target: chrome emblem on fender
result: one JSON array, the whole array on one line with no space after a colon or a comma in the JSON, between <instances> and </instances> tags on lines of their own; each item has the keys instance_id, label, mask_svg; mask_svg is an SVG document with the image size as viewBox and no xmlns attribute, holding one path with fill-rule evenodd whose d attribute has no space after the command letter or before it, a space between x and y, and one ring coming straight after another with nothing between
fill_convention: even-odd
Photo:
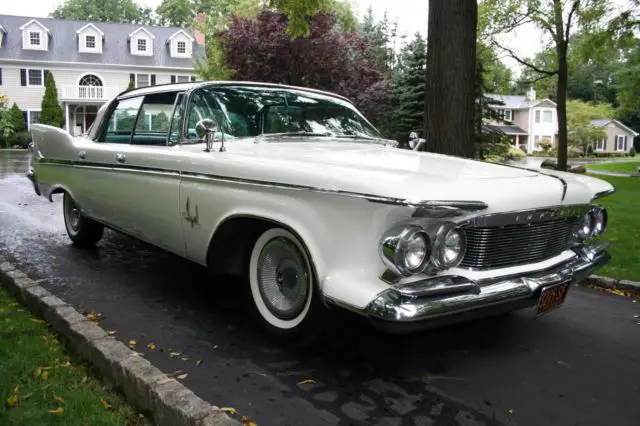
<instances>
[{"instance_id":1,"label":"chrome emblem on fender","mask_svg":"<svg viewBox=\"0 0 640 426\"><path fill-rule=\"evenodd\" d=\"M188 196L186 203L186 212L183 213L183 216L187 222L189 222L192 228L197 224L199 224L199 219L198 206L196 203L195 210L195 216L191 216L190 205L190 199Z\"/></svg>"}]
</instances>

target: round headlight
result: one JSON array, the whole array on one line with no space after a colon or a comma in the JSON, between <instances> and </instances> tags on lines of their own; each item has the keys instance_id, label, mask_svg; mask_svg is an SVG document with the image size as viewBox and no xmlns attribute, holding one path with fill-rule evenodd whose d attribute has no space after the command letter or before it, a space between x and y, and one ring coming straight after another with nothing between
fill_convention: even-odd
<instances>
[{"instance_id":1,"label":"round headlight","mask_svg":"<svg viewBox=\"0 0 640 426\"><path fill-rule=\"evenodd\" d=\"M585 239L591 236L594 228L594 220L592 212L588 212L588 213L584 215L579 225L578 231L578 235L581 239Z\"/></svg>"},{"instance_id":2,"label":"round headlight","mask_svg":"<svg viewBox=\"0 0 640 426\"><path fill-rule=\"evenodd\" d=\"M602 207L598 207L594 213L594 218L593 231L594 235L599 235L604 233L607 227L608 215L606 209Z\"/></svg>"},{"instance_id":3,"label":"round headlight","mask_svg":"<svg viewBox=\"0 0 640 426\"><path fill-rule=\"evenodd\" d=\"M460 264L466 252L466 235L462 229L451 223L447 223L440 226L437 232L432 255L432 260L435 266L442 269L455 267Z\"/></svg>"},{"instance_id":4,"label":"round headlight","mask_svg":"<svg viewBox=\"0 0 640 426\"><path fill-rule=\"evenodd\" d=\"M410 225L390 230L383 238L380 249L381 258L386 265L397 272L405 276L409 276L421 272L426 266L429 260L431 252L431 242L427 234L421 227L414 225Z\"/></svg>"}]
</instances>

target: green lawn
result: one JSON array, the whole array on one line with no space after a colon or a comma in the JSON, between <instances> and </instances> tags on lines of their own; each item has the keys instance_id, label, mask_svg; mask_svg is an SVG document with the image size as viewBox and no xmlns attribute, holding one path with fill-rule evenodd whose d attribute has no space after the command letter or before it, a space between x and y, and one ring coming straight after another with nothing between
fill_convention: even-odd
<instances>
[{"instance_id":1,"label":"green lawn","mask_svg":"<svg viewBox=\"0 0 640 426\"><path fill-rule=\"evenodd\" d=\"M97 379L88 372L86 365L78 363L68 355L63 344L48 328L44 321L35 318L0 288L0 425L129 425L144 424L144 419L139 417L120 397L109 390Z\"/></svg>"},{"instance_id":2,"label":"green lawn","mask_svg":"<svg viewBox=\"0 0 640 426\"><path fill-rule=\"evenodd\" d=\"M640 179L628 177L612 177L598 175L593 177L609 181L616 187L616 193L597 201L608 209L609 217L608 229L602 237L612 243L610 251L613 258L610 264L595 273L617 279L623 279L635 281L640 281Z\"/></svg>"},{"instance_id":3,"label":"green lawn","mask_svg":"<svg viewBox=\"0 0 640 426\"><path fill-rule=\"evenodd\" d=\"M637 161L619 162L604 163L594 164L584 164L585 168L590 169L604 170L622 172L626 172L630 173L638 171L638 166L640 166L640 160Z\"/></svg>"}]
</instances>

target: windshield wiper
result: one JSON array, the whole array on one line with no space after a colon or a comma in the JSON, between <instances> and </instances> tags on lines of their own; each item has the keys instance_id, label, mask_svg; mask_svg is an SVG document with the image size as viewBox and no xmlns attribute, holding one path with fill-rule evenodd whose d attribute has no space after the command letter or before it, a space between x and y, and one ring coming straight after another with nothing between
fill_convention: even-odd
<instances>
[{"instance_id":1,"label":"windshield wiper","mask_svg":"<svg viewBox=\"0 0 640 426\"><path fill-rule=\"evenodd\" d=\"M321 132L299 131L295 131L293 132L271 133L262 133L255 138L256 143L265 138L282 137L293 137L297 136L316 137L331 137L335 135L330 132Z\"/></svg>"},{"instance_id":2,"label":"windshield wiper","mask_svg":"<svg viewBox=\"0 0 640 426\"><path fill-rule=\"evenodd\" d=\"M392 142L388 140L386 140L382 138L370 136L358 135L337 135L334 137L339 138L356 139L360 139L365 140L375 143L386 145L392 144Z\"/></svg>"}]
</instances>

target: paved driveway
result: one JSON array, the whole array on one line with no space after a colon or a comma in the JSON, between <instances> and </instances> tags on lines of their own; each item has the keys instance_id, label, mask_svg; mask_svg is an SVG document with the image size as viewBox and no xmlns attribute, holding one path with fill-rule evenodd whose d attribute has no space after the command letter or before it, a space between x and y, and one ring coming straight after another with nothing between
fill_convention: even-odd
<instances>
[{"instance_id":1,"label":"paved driveway","mask_svg":"<svg viewBox=\"0 0 640 426\"><path fill-rule=\"evenodd\" d=\"M530 425L595 425L638 426L640 420L640 327L632 317L640 313L640 302L580 287L573 287L564 308L533 321L530 311L408 336L389 336L374 331L368 324L348 314L340 314L328 338L306 350L277 346L251 327L235 280L209 281L203 268L108 230L96 251L80 251L71 246L65 234L59 197L53 204L35 196L29 182L23 176L26 166L23 154L0 153L0 253L15 262L40 283L81 310L99 311L104 317L101 324L124 341L136 339L138 350L165 372L181 370L189 374L184 383L212 404L234 407L260 425L476 425L499 424ZM151 342L157 346L153 352L145 346ZM314 383L299 383L311 378Z\"/></svg>"}]
</instances>

